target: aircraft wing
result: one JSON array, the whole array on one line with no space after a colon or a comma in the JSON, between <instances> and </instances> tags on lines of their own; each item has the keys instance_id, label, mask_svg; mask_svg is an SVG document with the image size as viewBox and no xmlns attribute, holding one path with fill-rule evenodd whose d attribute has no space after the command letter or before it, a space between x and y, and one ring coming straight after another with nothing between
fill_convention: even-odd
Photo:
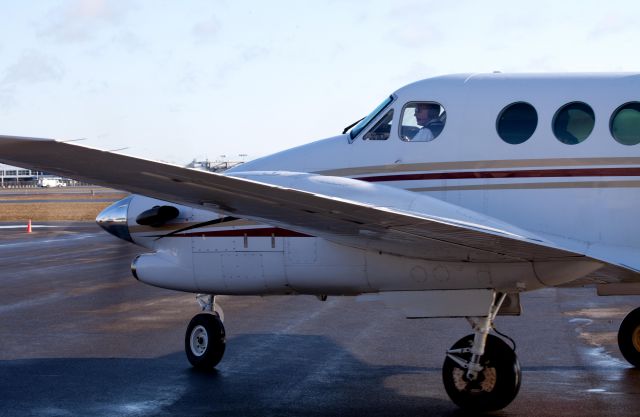
<instances>
[{"instance_id":1,"label":"aircraft wing","mask_svg":"<svg viewBox=\"0 0 640 417\"><path fill-rule=\"evenodd\" d=\"M241 217L319 237L344 245L423 259L447 261L493 262L592 260L578 249L567 250L534 234L476 212L426 196L392 187L339 177L331 177L306 173L270 172L251 172L226 175L200 171L53 140L7 136L0 136L0 161L12 165L34 168L59 175L155 198Z\"/></svg>"}]
</instances>

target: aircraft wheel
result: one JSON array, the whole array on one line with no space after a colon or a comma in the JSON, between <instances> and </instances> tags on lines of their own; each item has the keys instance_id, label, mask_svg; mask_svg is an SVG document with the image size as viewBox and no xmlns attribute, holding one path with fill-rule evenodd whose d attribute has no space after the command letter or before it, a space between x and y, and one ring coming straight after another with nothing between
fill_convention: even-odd
<instances>
[{"instance_id":1,"label":"aircraft wheel","mask_svg":"<svg viewBox=\"0 0 640 417\"><path fill-rule=\"evenodd\" d=\"M476 412L492 411L502 409L512 402L519 390L522 376L520 366L515 353L503 340L493 335L488 335L485 352L480 361L484 368L479 374L475 381L470 381L467 377L467 371L450 358L446 358L443 367L443 380L446 391L453 402L461 408ZM471 348L475 335L468 335L453 345L452 349ZM467 362L471 359L471 353L456 355Z\"/></svg>"},{"instance_id":2,"label":"aircraft wheel","mask_svg":"<svg viewBox=\"0 0 640 417\"><path fill-rule=\"evenodd\" d=\"M618 334L618 344L621 352L624 357L629 363L638 368L640 368L640 308L637 308L629 313L622 322Z\"/></svg>"},{"instance_id":3,"label":"aircraft wheel","mask_svg":"<svg viewBox=\"0 0 640 417\"><path fill-rule=\"evenodd\" d=\"M216 314L202 313L193 317L188 326L185 337L185 349L187 357L192 366L198 369L205 370L209 370L216 366L222 358L226 347L225 329L221 321Z\"/></svg>"}]
</instances>

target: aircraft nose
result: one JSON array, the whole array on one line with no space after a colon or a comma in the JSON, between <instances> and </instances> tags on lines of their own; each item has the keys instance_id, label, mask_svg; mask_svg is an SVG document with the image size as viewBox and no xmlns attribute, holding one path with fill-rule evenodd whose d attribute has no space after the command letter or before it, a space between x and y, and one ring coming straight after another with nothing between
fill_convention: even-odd
<instances>
[{"instance_id":1,"label":"aircraft nose","mask_svg":"<svg viewBox=\"0 0 640 417\"><path fill-rule=\"evenodd\" d=\"M131 242L133 241L129 232L127 217L128 219L128 211L130 203L133 197L129 196L114 203L105 209L95 218L98 225L111 234L121 239Z\"/></svg>"}]
</instances>

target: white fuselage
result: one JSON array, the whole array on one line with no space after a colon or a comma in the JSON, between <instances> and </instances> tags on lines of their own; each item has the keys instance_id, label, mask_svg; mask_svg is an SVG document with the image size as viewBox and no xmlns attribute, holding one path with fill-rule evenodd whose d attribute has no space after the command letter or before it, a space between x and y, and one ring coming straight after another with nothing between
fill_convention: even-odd
<instances>
[{"instance_id":1,"label":"white fuselage","mask_svg":"<svg viewBox=\"0 0 640 417\"><path fill-rule=\"evenodd\" d=\"M424 80L399 89L391 106L395 109L390 138L383 141L361 140L367 129L352 141L348 134L326 139L286 151L239 166L234 171L274 170L317 173L363 179L425 194L499 219L576 248L587 248L594 255L617 258L623 263L640 269L640 224L637 220L636 208L640 203L640 145L623 145L615 140L610 131L611 116L623 104L640 100L640 75L492 75L478 76L451 76ZM394 126L398 126L402 107L411 101L432 101L440 103L447 111L446 125L440 136L429 142L407 142L401 140ZM552 124L555 113L563 106L573 102L584 102L591 106L595 114L594 130L583 142L573 145L562 143L553 135ZM497 118L505 107L514 102L528 102L537 110L538 124L530 139L518 145L508 144L499 137L496 127Z\"/></svg>"},{"instance_id":2,"label":"white fuselage","mask_svg":"<svg viewBox=\"0 0 640 417\"><path fill-rule=\"evenodd\" d=\"M493 74L480 76L459 75L428 79L404 87L393 94L393 101L354 137L346 134L308 144L250 162L228 171L229 176L242 172L265 171L311 172L324 175L349 177L415 191L492 217L545 237L567 248L603 261L639 270L640 224L636 219L640 198L640 145L624 145L615 140L610 129L611 118L619 107L640 98L640 75L509 75ZM482 288L522 291L569 282L595 270L594 264L555 265L551 268L531 263L502 264L429 261L352 248L307 235L237 219L182 231L159 239L160 235L215 219L211 212L180 206L180 216L163 228L151 228L135 224L136 215L161 201L136 196L129 206L128 222L134 242L158 251L156 255L143 255L135 264L139 279L163 287L220 294L307 293L320 294L354 294L385 291ZM411 102L436 102L447 112L443 133L427 143L400 140L403 108ZM565 144L554 136L555 115L563 106L576 102L587 103L596 115L592 130L581 143ZM506 143L497 132L498 121L505 107L522 101L534 107L537 118L534 133L521 144ZM391 117L389 135L385 140L362 139L385 116Z\"/></svg>"}]
</instances>

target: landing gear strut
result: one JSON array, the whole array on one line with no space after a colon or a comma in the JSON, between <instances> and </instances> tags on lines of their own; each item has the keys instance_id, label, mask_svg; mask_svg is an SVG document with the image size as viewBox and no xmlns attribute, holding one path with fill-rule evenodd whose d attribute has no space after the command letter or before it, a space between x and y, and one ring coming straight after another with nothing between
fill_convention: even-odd
<instances>
[{"instance_id":1,"label":"landing gear strut","mask_svg":"<svg viewBox=\"0 0 640 417\"><path fill-rule=\"evenodd\" d=\"M640 308L636 308L625 317L619 329L618 336L618 343L621 353L628 362L637 368L640 368Z\"/></svg>"},{"instance_id":2,"label":"landing gear strut","mask_svg":"<svg viewBox=\"0 0 640 417\"><path fill-rule=\"evenodd\" d=\"M468 318L475 332L457 341L448 352L443 365L443 380L446 391L453 402L462 408L480 412L496 410L506 407L516 396L519 390L521 381L521 370L514 349L498 337L489 334L498 311L507 294L499 294L495 298L487 317L478 317Z\"/></svg>"},{"instance_id":3,"label":"landing gear strut","mask_svg":"<svg viewBox=\"0 0 640 417\"><path fill-rule=\"evenodd\" d=\"M197 315L192 319L187 328L185 336L185 349L188 360L194 368L204 370L210 370L218 364L224 355L226 344L225 330L222 321L223 316L221 309L215 305L215 296L204 296L198 295L198 301L202 307L204 312Z\"/></svg>"}]
</instances>

